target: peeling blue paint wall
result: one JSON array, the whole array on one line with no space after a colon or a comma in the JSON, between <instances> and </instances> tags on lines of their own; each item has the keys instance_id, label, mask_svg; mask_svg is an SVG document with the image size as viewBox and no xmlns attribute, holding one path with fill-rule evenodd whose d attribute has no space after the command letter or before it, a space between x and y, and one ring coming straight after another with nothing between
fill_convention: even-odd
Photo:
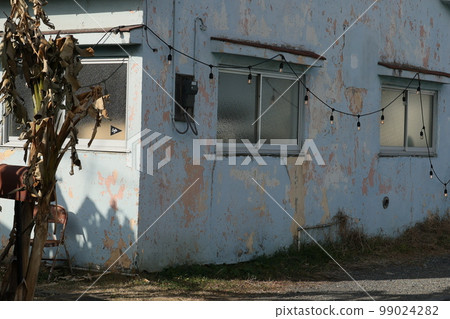
<instances>
[{"instance_id":1,"label":"peeling blue paint wall","mask_svg":"<svg viewBox=\"0 0 450 319\"><path fill-rule=\"evenodd\" d=\"M80 172L75 168L75 174L70 177L70 155L66 156L60 164L57 180L58 203L66 207L69 212L69 220L66 233L68 249L75 265L86 267L100 267L105 268L113 264L137 238L139 183L139 172L126 165L128 156L126 150L118 152L102 152L79 148L79 155L83 168ZM46 8L51 21L61 30L90 29L110 28L120 23L128 25L143 21L142 1L117 2L114 7L115 12L104 12L107 1L78 1L89 13L84 12L74 1L52 1ZM131 55L128 65L128 75L129 79L127 105L127 134L131 136L139 132L141 117L138 112L141 108L142 82L142 53L139 46L127 45L126 49ZM0 215L0 236L2 248L6 245L13 219L13 201L1 200L3 211ZM21 143L15 143L16 147L10 144L0 146L0 163L24 165ZM136 247L132 246L114 265L124 268L135 267ZM103 34L99 33L75 34L81 44L95 44ZM10 11L8 4L1 4L0 9L6 12ZM110 38L109 42L121 41L119 34L116 38ZM96 47L98 52L106 51L100 47ZM110 125L106 120L102 125ZM2 126L1 135L5 133Z\"/></svg>"},{"instance_id":2,"label":"peeling blue paint wall","mask_svg":"<svg viewBox=\"0 0 450 319\"><path fill-rule=\"evenodd\" d=\"M202 166L193 166L192 134L179 135L172 126L173 101L162 89L174 94L174 73L195 74L199 84L195 112L200 138L217 138L217 69L213 83L208 82L209 68L175 53L172 65L167 62L168 49L149 33L149 44L159 52L153 52L144 42L127 47L132 53L129 65L129 101L127 119L127 136L131 137L145 128L170 136L171 161L151 176L126 166L126 162L132 154L125 152L102 152L82 151L83 170L70 177L63 168L69 167L68 158L61 166L60 196L70 211L69 245L76 264L107 266L138 238L138 242L126 254L120 266L151 270L184 263L234 263L272 252L295 243L298 227L289 214L301 225L315 225L327 223L341 210L367 233L392 235L434 213L449 213L449 200L444 198L442 185L428 177L429 163L426 157L380 157L379 123L377 115L361 119L362 130L357 132L355 118L335 115L335 126L330 126L328 109L312 98L304 108L303 137L314 140L327 166L319 166L313 161L297 167L291 157L287 166L280 165L279 158L266 156L267 166L259 166L253 161L247 166L230 166L226 160L213 162L202 159ZM171 45L207 63L217 64L222 57L212 52L211 37L222 37L304 49L325 55L326 60L306 72L306 81L309 88L336 108L348 112L369 112L381 108L381 86L383 82L398 77L409 79L415 74L405 71L401 74L378 65L379 61L402 63L439 71L450 72L450 8L439 1L379 1L339 39L341 35L373 1L254 1L175 1L149 0L144 11L144 1L123 2L114 12L103 13L104 2L83 1L86 11L95 13L96 22L78 8L48 6L48 14L60 28L94 28L145 23ZM448 139L450 135L449 78L423 75L424 84L438 90L437 156L433 158L435 168L444 179L450 176ZM20 163L23 151L2 146L0 156L1 162ZM0 228L3 245L9 230L8 213L1 213ZM197 43L194 53L195 20L201 17L208 29L196 31ZM283 210L252 180L259 182L283 208ZM386 195L390 198L390 206L383 210L382 201ZM155 162L165 157L162 149L155 153ZM1 201L5 212L10 204ZM250 48L256 56L261 52Z\"/></svg>"}]
</instances>

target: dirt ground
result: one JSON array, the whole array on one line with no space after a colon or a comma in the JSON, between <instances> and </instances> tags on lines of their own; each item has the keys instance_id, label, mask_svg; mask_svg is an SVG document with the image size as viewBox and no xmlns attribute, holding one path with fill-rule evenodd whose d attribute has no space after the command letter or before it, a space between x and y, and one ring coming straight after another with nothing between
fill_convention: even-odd
<instances>
[{"instance_id":1,"label":"dirt ground","mask_svg":"<svg viewBox=\"0 0 450 319\"><path fill-rule=\"evenodd\" d=\"M369 300L373 299L378 300L450 300L450 251L448 254L417 256L410 260L379 260L375 262L364 260L354 264L342 265L358 284L336 265L322 271L316 271L305 278L278 280L258 280L254 278L225 280L198 276L194 277L180 276L167 279L153 279L151 275L146 274L127 276L116 274L107 274L103 276L84 271L76 271L73 275L67 274L67 270L57 270L56 279L50 282L42 280L36 292L36 300L183 300Z\"/></svg>"}]
</instances>

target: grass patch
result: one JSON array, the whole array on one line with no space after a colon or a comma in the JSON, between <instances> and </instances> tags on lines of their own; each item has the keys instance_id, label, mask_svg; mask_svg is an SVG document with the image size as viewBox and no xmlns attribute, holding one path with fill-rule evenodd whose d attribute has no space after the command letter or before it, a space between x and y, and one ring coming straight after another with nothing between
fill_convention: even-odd
<instances>
[{"instance_id":1,"label":"grass patch","mask_svg":"<svg viewBox=\"0 0 450 319\"><path fill-rule=\"evenodd\" d=\"M262 256L249 261L236 264L208 265L184 265L166 269L160 272L143 274L147 279L165 285L188 289L198 289L210 280L256 280L260 281L283 280L318 280L329 270L336 265L330 258L328 254L340 263L349 264L361 261L370 262L410 260L413 258L425 255L446 253L450 252L450 215L442 217L433 215L423 222L419 223L403 232L399 237L393 238L379 236L369 237L357 229L340 228L340 241L323 243L322 246L327 253L315 244L304 245L299 251L294 247L279 251L270 256Z\"/></svg>"}]
</instances>

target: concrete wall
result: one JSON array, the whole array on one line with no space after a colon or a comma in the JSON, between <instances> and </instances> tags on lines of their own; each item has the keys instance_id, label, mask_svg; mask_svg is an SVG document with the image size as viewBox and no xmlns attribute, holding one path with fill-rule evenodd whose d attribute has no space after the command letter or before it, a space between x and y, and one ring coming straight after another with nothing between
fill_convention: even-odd
<instances>
[{"instance_id":1,"label":"concrete wall","mask_svg":"<svg viewBox=\"0 0 450 319\"><path fill-rule=\"evenodd\" d=\"M151 268L186 262L237 262L290 245L295 240L297 225L252 181L254 177L302 225L315 225L328 222L339 210L348 215L369 234L383 233L390 235L425 218L428 214L448 212L449 206L443 195L443 186L428 177L429 166L427 158L413 157L380 157L379 115L362 120L363 129L358 133L355 118L337 116L335 127L328 124L329 110L313 99L305 108L304 137L314 139L326 163L325 168L309 162L300 167L290 164L286 167L280 165L277 158L265 157L269 165L265 167L257 166L254 161L247 167L230 167L226 161L212 162L203 161L201 167L192 167L192 136L180 136L172 128L170 118L171 102L152 81L144 81L149 91L158 99L152 104L144 103L144 113L151 114L143 124L173 138L173 160L153 177L144 176L141 185L142 195L140 201L140 231L144 231L196 178L200 178L184 199L173 206L156 225L146 232L139 244L139 252L149 257L141 259L141 266ZM381 108L381 75L393 75L393 71L380 69L377 64L381 60L414 65L435 70L449 71L448 40L450 10L439 1L379 2L325 54L326 60L321 68L312 68L306 75L308 87L341 110L367 112ZM218 64L218 56L211 53L211 37L224 37L307 49L319 53L324 52L372 2L362 1L175 1L175 11L171 2L149 1L148 25L177 48L208 63ZM209 68L198 64L193 68L192 61L176 54L172 66L166 62L167 48L160 45L158 54L149 53L144 63L169 92L173 92L173 66L177 73L195 74L199 82L195 118L199 123L199 138L215 138L217 121L217 81L211 86L208 79ZM422 77L434 82L439 94L437 157L433 159L441 175L448 178L450 174L449 161L450 156L445 137L450 134L450 115L448 107L449 87L439 82L448 82L448 78ZM197 31L197 49L194 53L194 22L196 17L203 18L207 31ZM390 197L390 206L383 210L382 201L385 196ZM410 78L415 74L404 72L403 77ZM171 18L175 12L175 31Z\"/></svg>"},{"instance_id":2,"label":"concrete wall","mask_svg":"<svg viewBox=\"0 0 450 319\"><path fill-rule=\"evenodd\" d=\"M329 222L339 210L348 215L369 234L381 233L392 235L433 213L449 213L449 202L443 197L443 186L428 177L429 163L425 157L380 157L379 124L378 115L362 119L362 130L357 132L355 118L335 115L336 123L332 128L328 122L330 111L313 98L304 109L303 137L314 140L327 166L318 166L316 162L306 162L301 166L294 165L295 158L290 158L287 166L280 165L279 158L266 156L267 166L259 166L253 161L247 166L230 166L227 161L203 161L201 166L192 166L192 134L180 135L174 130L171 120L173 101L161 88L173 95L175 73L195 74L199 84L195 114L200 138L215 138L217 123L217 69L213 84L209 83L209 67L197 64L175 53L172 65L167 62L168 49L149 33L149 44L159 51L154 53L145 43L126 47L131 54L129 72L128 138L146 128L171 137L172 161L151 176L126 166L127 152L82 152L84 170L71 177L67 175L69 161L62 162L59 195L72 213L69 233L69 248L77 264L106 266L137 238L139 242L128 251L120 266L128 268L134 263L140 269L155 270L182 263L227 263L244 261L259 255L272 253L295 242L298 226L286 213L291 214L300 225L315 225ZM324 54L327 60L307 72L306 81L309 88L336 108L348 112L368 112L381 108L381 82L398 74L377 65L379 61L403 63L449 73L449 43L450 9L440 1L379 1L333 47L329 47L373 1L277 1L273 0L207 1L176 1L148 0L148 10L142 11L143 1L126 2L114 7L114 12L103 13L105 1L84 1L85 9L96 14L103 28L145 22L171 45L207 63L217 64L222 57L211 52L211 37L224 37L305 49ZM435 168L444 179L450 176L448 138L450 134L449 78L423 75L422 79L438 92L437 156L433 159ZM48 5L49 16L65 28L98 28L97 23L67 1L56 1L55 7ZM20 163L22 150L1 147L0 160L9 163ZM197 30L197 45L194 53L194 20L201 17L207 27L206 31ZM7 236L10 213L2 212L0 233ZM258 181L284 209L281 209L251 178ZM382 198L390 197L390 207L383 209ZM162 149L154 155L158 161L165 157ZM401 76L408 79L415 74L403 71ZM6 202L2 201L5 210L11 211ZM72 12L79 14L72 19L68 17ZM186 194L177 200L188 187Z\"/></svg>"}]
</instances>

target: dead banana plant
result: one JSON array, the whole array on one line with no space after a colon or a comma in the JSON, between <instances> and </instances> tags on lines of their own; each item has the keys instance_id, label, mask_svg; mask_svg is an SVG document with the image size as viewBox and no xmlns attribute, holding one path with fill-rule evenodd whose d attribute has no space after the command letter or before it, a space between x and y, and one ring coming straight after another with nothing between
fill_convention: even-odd
<instances>
[{"instance_id":1,"label":"dead banana plant","mask_svg":"<svg viewBox=\"0 0 450 319\"><path fill-rule=\"evenodd\" d=\"M24 183L28 192L34 198L38 209L34 221L34 243L23 271L22 282L11 286L15 289L5 294L16 300L33 300L44 244L47 237L47 221L51 202L55 200L56 174L59 165L66 152L70 149L71 167L71 175L75 166L81 169L81 163L78 157L76 147L78 142L76 125L86 116L92 116L95 121L90 145L103 118L107 117L105 103L108 97L104 95L101 86L91 87L89 91L82 94L76 94L80 86L77 78L82 66L79 58L93 56L94 52L91 48L81 49L73 36L45 38L40 29L41 22L52 29L55 29L42 7L47 4L45 0L29 0L34 14L30 14L26 0L11 0L11 12L4 26L3 38L0 47L3 75L0 86L0 103L4 104L4 118L13 115L17 124L22 130L20 137L24 142L24 160L29 168ZM27 101L19 95L16 85L16 78L19 74L23 75L27 88L31 91L32 101ZM3 278L3 285L15 278Z\"/></svg>"}]
</instances>

